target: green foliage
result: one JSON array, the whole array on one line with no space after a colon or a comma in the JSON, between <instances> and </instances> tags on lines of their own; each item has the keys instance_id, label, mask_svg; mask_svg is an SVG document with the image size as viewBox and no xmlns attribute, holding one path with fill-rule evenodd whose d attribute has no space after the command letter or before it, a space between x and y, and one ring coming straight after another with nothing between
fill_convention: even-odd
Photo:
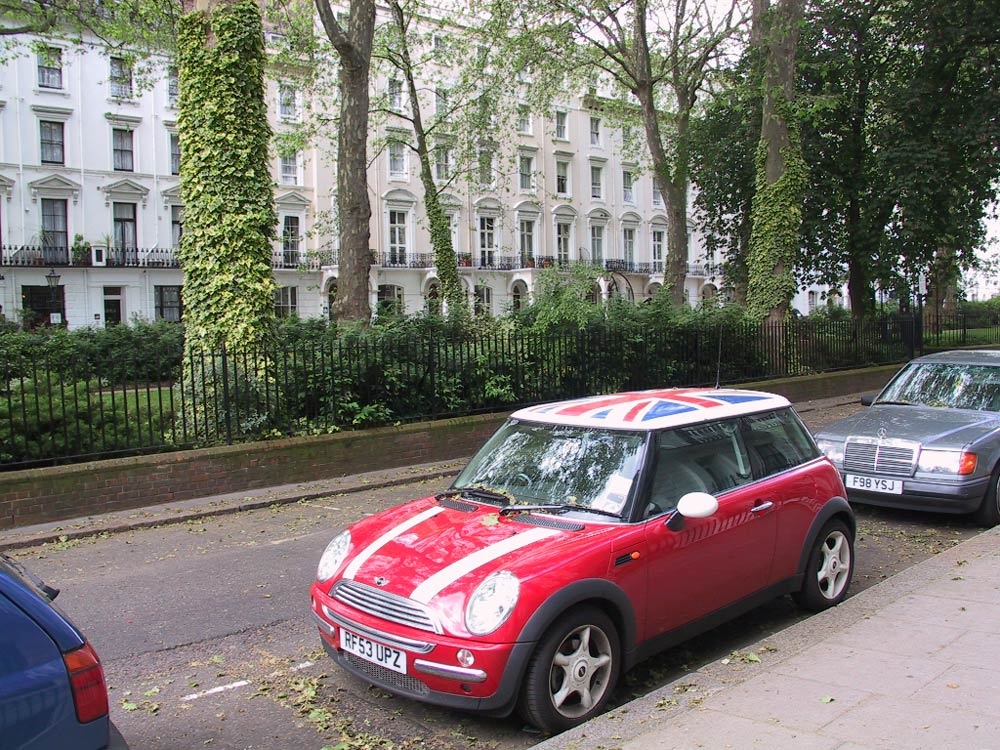
<instances>
[{"instance_id":1,"label":"green foliage","mask_svg":"<svg viewBox=\"0 0 1000 750\"><path fill-rule=\"evenodd\" d=\"M793 145L783 150L784 172L776 181L768 184L765 174L765 145L762 141L758 151L757 178L751 213L752 228L747 261L748 271L747 306L750 317L763 319L775 311L785 312L796 290L795 266L799 245L802 197L807 181L807 169L798 146L798 138L792 133Z\"/></svg>"},{"instance_id":2,"label":"green foliage","mask_svg":"<svg viewBox=\"0 0 1000 750\"><path fill-rule=\"evenodd\" d=\"M545 268L538 272L535 285L535 302L525 311L525 317L530 319L532 331L544 334L559 330L578 329L603 317L605 309L594 303L598 280L602 273L599 268L578 264L565 269L559 268Z\"/></svg>"},{"instance_id":3,"label":"green foliage","mask_svg":"<svg viewBox=\"0 0 1000 750\"><path fill-rule=\"evenodd\" d=\"M265 58L261 17L257 4L246 0L230 5L220 4L209 14L194 11L181 18L176 46L180 85L178 129L182 143L181 192L185 206L185 228L179 253L185 276L183 290L187 346L213 350L227 344L231 351L258 345L268 336L273 320L273 279L271 269L271 242L276 221L269 163L270 134L264 97Z\"/></svg>"},{"instance_id":4,"label":"green foliage","mask_svg":"<svg viewBox=\"0 0 1000 750\"><path fill-rule=\"evenodd\" d=\"M137 320L131 324L95 329L87 328L68 331L64 328L43 328L32 331L8 330L0 331L0 377L5 381L20 378L31 378L41 371L56 372L62 377L85 381L93 379L129 383L154 383L171 381L176 375L182 357L184 328L176 323L160 322L151 323Z\"/></svg>"},{"instance_id":5,"label":"green foliage","mask_svg":"<svg viewBox=\"0 0 1000 750\"><path fill-rule=\"evenodd\" d=\"M161 444L163 410L159 393L105 389L98 380L84 381L61 377L50 370L41 370L36 378L20 378L8 383L4 397L0 399L0 463L37 461L63 456L74 456L137 449Z\"/></svg>"}]
</instances>

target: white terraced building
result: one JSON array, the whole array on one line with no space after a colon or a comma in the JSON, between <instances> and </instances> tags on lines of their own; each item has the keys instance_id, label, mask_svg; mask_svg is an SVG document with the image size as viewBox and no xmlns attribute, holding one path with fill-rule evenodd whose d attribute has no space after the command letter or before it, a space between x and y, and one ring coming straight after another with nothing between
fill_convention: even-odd
<instances>
[{"instance_id":1,"label":"white terraced building","mask_svg":"<svg viewBox=\"0 0 1000 750\"><path fill-rule=\"evenodd\" d=\"M146 86L123 59L99 47L42 40L49 51L8 57L0 67L0 311L9 320L40 324L59 321L71 328L110 325L135 318L176 321L182 316L180 291L183 279L176 252L184 220L178 186L181 145L176 132L177 81L168 60L161 60L155 82ZM638 301L651 297L662 286L667 223L663 202L641 162L622 158L621 137L584 96L566 101L547 118L522 109L515 127L509 170L496 169L491 186L445 193L462 283L480 312L498 314L529 301L538 270L551 264L600 263L607 271L594 295L626 294ZM334 204L335 169L321 154L332 151L328 145L273 160L278 223L273 254L277 313L305 317L328 316L338 276L336 241L325 218ZM367 187L372 201L370 294L372 307L394 302L410 314L436 305L439 288L424 212L416 158L399 143L373 155ZM268 80L269 111L275 132L290 129L304 114L302 95L291 81ZM693 237L685 293L692 304L715 295L721 287ZM821 301L820 289L800 293L793 304L804 313ZM398 83L382 79L375 89L394 95ZM391 120L378 128L399 128Z\"/></svg>"}]
</instances>

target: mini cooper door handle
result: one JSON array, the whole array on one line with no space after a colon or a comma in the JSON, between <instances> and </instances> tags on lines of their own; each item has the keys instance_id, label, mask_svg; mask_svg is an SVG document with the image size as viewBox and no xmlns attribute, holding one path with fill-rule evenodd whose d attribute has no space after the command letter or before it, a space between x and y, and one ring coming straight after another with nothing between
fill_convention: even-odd
<instances>
[{"instance_id":1,"label":"mini cooper door handle","mask_svg":"<svg viewBox=\"0 0 1000 750\"><path fill-rule=\"evenodd\" d=\"M751 513L759 513L769 509L773 507L773 501L763 501L758 504L752 507L750 510Z\"/></svg>"}]
</instances>

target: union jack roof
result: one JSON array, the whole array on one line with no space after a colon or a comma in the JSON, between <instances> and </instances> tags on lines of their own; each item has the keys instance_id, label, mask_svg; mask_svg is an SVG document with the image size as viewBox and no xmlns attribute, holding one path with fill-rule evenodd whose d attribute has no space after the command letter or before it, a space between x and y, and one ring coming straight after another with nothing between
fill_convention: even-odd
<instances>
[{"instance_id":1,"label":"union jack roof","mask_svg":"<svg viewBox=\"0 0 1000 750\"><path fill-rule=\"evenodd\" d=\"M608 429L653 430L703 422L712 419L731 417L790 406L789 400L781 396L764 392L748 390L701 388L676 388L626 392L551 403L525 408L517 411L511 416L519 420L556 424L601 427Z\"/></svg>"}]
</instances>

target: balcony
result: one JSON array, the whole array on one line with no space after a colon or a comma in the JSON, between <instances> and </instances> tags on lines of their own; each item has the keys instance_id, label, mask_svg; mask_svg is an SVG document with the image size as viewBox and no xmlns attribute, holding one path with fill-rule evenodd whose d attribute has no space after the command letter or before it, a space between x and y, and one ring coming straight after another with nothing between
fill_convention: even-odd
<instances>
[{"instance_id":1,"label":"balcony","mask_svg":"<svg viewBox=\"0 0 1000 750\"><path fill-rule=\"evenodd\" d=\"M32 245L0 245L0 266L13 267L32 267L37 266L60 267L71 267L168 268L180 268L176 248L121 248L98 245L87 245L83 247L36 246Z\"/></svg>"}]
</instances>

